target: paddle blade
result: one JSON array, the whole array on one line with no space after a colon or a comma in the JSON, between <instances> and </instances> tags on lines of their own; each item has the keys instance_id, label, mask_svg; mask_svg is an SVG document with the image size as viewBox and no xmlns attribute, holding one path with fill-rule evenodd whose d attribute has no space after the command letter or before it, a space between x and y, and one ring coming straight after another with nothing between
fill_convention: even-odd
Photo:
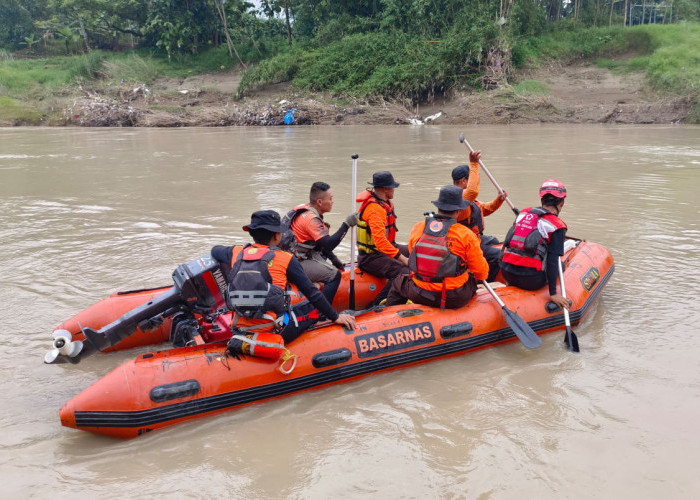
<instances>
[{"instance_id":1,"label":"paddle blade","mask_svg":"<svg viewBox=\"0 0 700 500\"><path fill-rule=\"evenodd\" d=\"M354 279L350 279L349 298L349 309L353 311L354 311L356 307L355 300L355 284Z\"/></svg>"},{"instance_id":2,"label":"paddle blade","mask_svg":"<svg viewBox=\"0 0 700 500\"><path fill-rule=\"evenodd\" d=\"M580 352L577 336L576 335L571 328L572 327L567 326L564 341L570 351L575 352Z\"/></svg>"},{"instance_id":3,"label":"paddle blade","mask_svg":"<svg viewBox=\"0 0 700 500\"><path fill-rule=\"evenodd\" d=\"M515 313L509 310L507 307L503 306L503 308L507 322L525 347L529 349L534 349L540 347L542 344L541 340L530 326L519 316Z\"/></svg>"}]
</instances>

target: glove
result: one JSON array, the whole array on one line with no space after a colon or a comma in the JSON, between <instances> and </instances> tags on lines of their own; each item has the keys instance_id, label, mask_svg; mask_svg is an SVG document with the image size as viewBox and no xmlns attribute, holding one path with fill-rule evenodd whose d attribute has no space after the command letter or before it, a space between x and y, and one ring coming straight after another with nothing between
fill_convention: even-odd
<instances>
[{"instance_id":1,"label":"glove","mask_svg":"<svg viewBox=\"0 0 700 500\"><path fill-rule=\"evenodd\" d=\"M349 226L347 227L353 227L357 225L359 220L359 214L356 212L347 216L344 222Z\"/></svg>"},{"instance_id":2,"label":"glove","mask_svg":"<svg viewBox=\"0 0 700 500\"><path fill-rule=\"evenodd\" d=\"M343 271L345 267L343 263L339 259L339 258L332 253L331 253L329 257L330 261L338 270Z\"/></svg>"}]
</instances>

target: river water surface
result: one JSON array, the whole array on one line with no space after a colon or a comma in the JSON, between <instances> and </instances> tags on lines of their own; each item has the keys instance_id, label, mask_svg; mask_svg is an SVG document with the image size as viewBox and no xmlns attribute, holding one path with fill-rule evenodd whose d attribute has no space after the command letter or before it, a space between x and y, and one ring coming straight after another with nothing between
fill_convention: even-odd
<instances>
[{"instance_id":1,"label":"river water surface","mask_svg":"<svg viewBox=\"0 0 700 500\"><path fill-rule=\"evenodd\" d=\"M0 498L365 498L697 498L700 494L700 308L696 303L700 277L700 233L697 198L700 181L700 128L675 126L378 127L207 128L203 129L0 129L0 292L2 339L0 350ZM351 209L351 153L358 153L358 186L364 187L374 171L390 169L401 184L395 196L400 242L450 179L451 168L466 161L466 149L457 141L460 131L483 155L484 162L519 208L536 203L537 186L547 177L562 179L570 192L562 215L572 236L601 243L611 249L617 269L596 306L576 329L582 352L575 356L562 346L562 332L544 336L542 348L530 351L515 343L378 375L186 423L125 442L61 427L57 411L66 401L137 352L96 355L76 365L43 365L54 326L113 292L170 284L174 267L208 252L212 245L247 242L241 227L258 208L284 211L306 200L311 183L321 179L332 184L336 205L327 219L336 228ZM513 218L506 205L487 219L487 233L503 237ZM487 202L497 192L483 174L480 199ZM348 237L337 253L349 261Z\"/></svg>"}]
</instances>

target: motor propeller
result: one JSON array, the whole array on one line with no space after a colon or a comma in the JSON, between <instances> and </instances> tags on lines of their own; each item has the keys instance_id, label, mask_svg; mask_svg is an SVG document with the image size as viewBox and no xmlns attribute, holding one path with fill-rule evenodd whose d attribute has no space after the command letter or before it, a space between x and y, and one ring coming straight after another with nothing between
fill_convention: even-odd
<instances>
[{"instance_id":1,"label":"motor propeller","mask_svg":"<svg viewBox=\"0 0 700 500\"><path fill-rule=\"evenodd\" d=\"M72 335L68 330L60 329L53 332L54 341L53 342L53 348L47 352L44 358L44 362L48 364L52 364L61 356L69 359L77 357L83 349L83 341L72 341Z\"/></svg>"}]
</instances>

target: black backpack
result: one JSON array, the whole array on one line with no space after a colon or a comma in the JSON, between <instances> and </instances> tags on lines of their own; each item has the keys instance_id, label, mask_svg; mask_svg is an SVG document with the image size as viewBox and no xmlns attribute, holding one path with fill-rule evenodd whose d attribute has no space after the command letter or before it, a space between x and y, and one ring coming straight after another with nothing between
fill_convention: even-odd
<instances>
[{"instance_id":1,"label":"black backpack","mask_svg":"<svg viewBox=\"0 0 700 500\"><path fill-rule=\"evenodd\" d=\"M289 211L281 220L281 224L284 229L281 240L278 247L283 250L291 253L299 259L304 259L309 258L309 254L315 247L315 242L306 242L302 243L298 242L296 236L291 228L292 223L296 217L297 217L310 209L304 206L300 206Z\"/></svg>"},{"instance_id":2,"label":"black backpack","mask_svg":"<svg viewBox=\"0 0 700 500\"><path fill-rule=\"evenodd\" d=\"M281 219L281 224L284 229L282 233L282 238L278 246L281 249L293 253L297 245L297 240L295 235L291 228L291 224L296 216L304 211L292 209Z\"/></svg>"},{"instance_id":3,"label":"black backpack","mask_svg":"<svg viewBox=\"0 0 700 500\"><path fill-rule=\"evenodd\" d=\"M227 306L241 317L252 319L264 318L266 313L271 311L278 315L282 314L285 310L287 305L287 296L282 288L273 284L268 268L270 261L275 257L275 251L271 250L252 255L245 251L252 245L247 245L239 254L229 274L229 283L226 295Z\"/></svg>"}]
</instances>

